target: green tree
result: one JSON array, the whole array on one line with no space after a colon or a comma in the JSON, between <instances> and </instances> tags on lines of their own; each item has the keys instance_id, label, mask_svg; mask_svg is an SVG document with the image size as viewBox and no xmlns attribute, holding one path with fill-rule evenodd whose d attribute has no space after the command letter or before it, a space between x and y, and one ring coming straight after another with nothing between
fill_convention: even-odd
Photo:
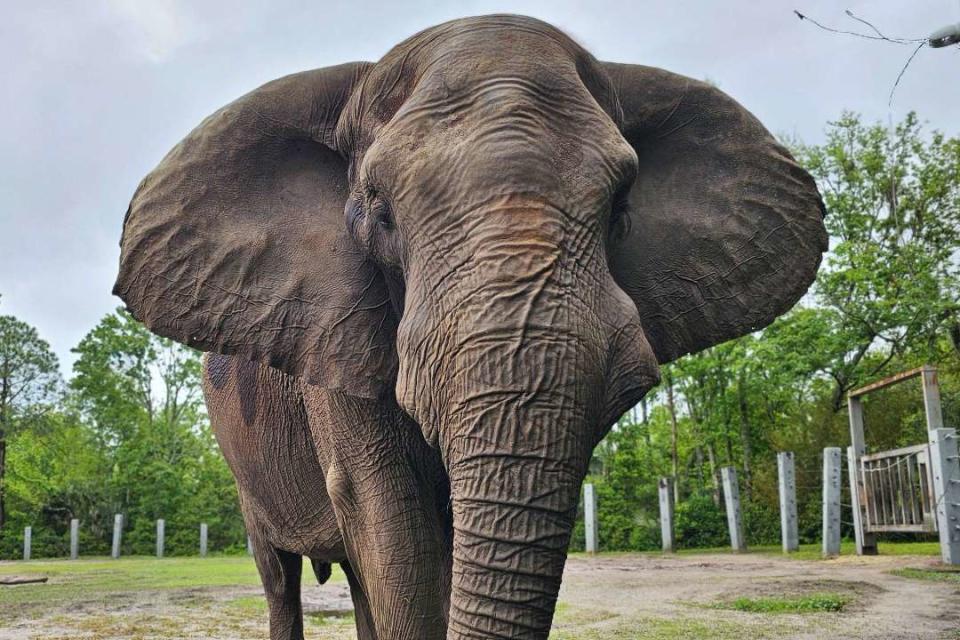
<instances>
[{"instance_id":1,"label":"green tree","mask_svg":"<svg viewBox=\"0 0 960 640\"><path fill-rule=\"evenodd\" d=\"M71 384L74 401L107 461L110 507L105 513L124 512L131 529L127 539L134 550L146 551L153 542L153 523L158 517L167 519L170 551L194 551L196 544L196 527L203 521L211 526L211 543L224 545L242 540L242 526L233 481L210 431L202 400L200 353L152 334L122 309L108 315L82 339L74 351L78 355Z\"/></svg>"},{"instance_id":2,"label":"green tree","mask_svg":"<svg viewBox=\"0 0 960 640\"><path fill-rule=\"evenodd\" d=\"M826 223L833 245L816 281L816 300L825 308L835 312L834 327L847 349L824 369L833 380L832 408L837 412L843 405L845 393L865 380L887 372L889 363L910 353L920 360L960 356L960 165L960 138L949 138L937 131L926 134L914 112L891 129L880 124L866 125L854 114L846 113L828 128L826 144L815 146L796 145L799 161L813 174L822 191L828 212ZM954 350L950 356L941 350L948 337Z\"/></svg>"},{"instance_id":3,"label":"green tree","mask_svg":"<svg viewBox=\"0 0 960 640\"><path fill-rule=\"evenodd\" d=\"M0 528L6 523L6 481L8 439L29 426L39 424L41 419L57 400L60 379L57 359L46 341L42 340L34 328L12 316L0 316Z\"/></svg>"}]
</instances>

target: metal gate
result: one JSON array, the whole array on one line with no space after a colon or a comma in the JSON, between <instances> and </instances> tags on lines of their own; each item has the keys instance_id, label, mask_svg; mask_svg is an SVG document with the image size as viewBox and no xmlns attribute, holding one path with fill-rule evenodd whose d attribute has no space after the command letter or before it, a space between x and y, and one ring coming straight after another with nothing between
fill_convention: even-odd
<instances>
[{"instance_id":1,"label":"metal gate","mask_svg":"<svg viewBox=\"0 0 960 640\"><path fill-rule=\"evenodd\" d=\"M848 400L851 440L848 456L852 508L858 555L877 554L876 533L892 532L939 533L943 561L960 565L960 458L957 451L957 435L954 430L943 428L937 372L934 367L927 365L876 382L849 393ZM864 433L862 397L870 393L915 378L921 378L928 437L928 443L882 452L868 453Z\"/></svg>"},{"instance_id":2,"label":"metal gate","mask_svg":"<svg viewBox=\"0 0 960 640\"><path fill-rule=\"evenodd\" d=\"M909 447L861 456L860 461L864 498L864 529L869 532L937 532L932 470L930 465L929 445L922 444Z\"/></svg>"}]
</instances>

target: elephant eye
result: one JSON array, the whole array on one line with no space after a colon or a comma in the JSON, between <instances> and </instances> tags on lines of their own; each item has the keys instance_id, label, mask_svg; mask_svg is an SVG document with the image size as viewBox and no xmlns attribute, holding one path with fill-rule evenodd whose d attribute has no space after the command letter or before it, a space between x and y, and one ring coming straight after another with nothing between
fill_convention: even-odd
<instances>
[{"instance_id":1,"label":"elephant eye","mask_svg":"<svg viewBox=\"0 0 960 640\"><path fill-rule=\"evenodd\" d=\"M630 214L630 205L629 200L630 184L627 184L618 189L611 200L611 207L608 225L609 232L611 239L617 240L621 240L629 233L631 225Z\"/></svg>"},{"instance_id":2,"label":"elephant eye","mask_svg":"<svg viewBox=\"0 0 960 640\"><path fill-rule=\"evenodd\" d=\"M395 224L392 210L388 202L383 198L378 196L371 203L370 214L377 223L387 228L393 228Z\"/></svg>"},{"instance_id":3,"label":"elephant eye","mask_svg":"<svg viewBox=\"0 0 960 640\"><path fill-rule=\"evenodd\" d=\"M386 228L393 228L395 225L392 209L388 201L379 190L368 184L363 190L364 209L370 220Z\"/></svg>"}]
</instances>

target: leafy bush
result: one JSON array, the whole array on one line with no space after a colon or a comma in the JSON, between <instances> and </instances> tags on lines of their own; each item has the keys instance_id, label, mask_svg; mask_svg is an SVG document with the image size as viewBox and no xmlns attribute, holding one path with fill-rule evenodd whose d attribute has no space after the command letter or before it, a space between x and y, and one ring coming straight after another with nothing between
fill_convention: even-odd
<instances>
[{"instance_id":1,"label":"leafy bush","mask_svg":"<svg viewBox=\"0 0 960 640\"><path fill-rule=\"evenodd\" d=\"M752 613L801 613L840 612L851 600L847 597L836 594L813 594L804 596L790 597L767 597L755 598L741 597L729 603L721 603L715 608L729 609Z\"/></svg>"},{"instance_id":2,"label":"leafy bush","mask_svg":"<svg viewBox=\"0 0 960 640\"><path fill-rule=\"evenodd\" d=\"M675 507L675 533L677 540L677 545L682 548L696 548L725 546L729 543L726 516L722 507L714 504L712 496L707 493L695 493Z\"/></svg>"},{"instance_id":3,"label":"leafy bush","mask_svg":"<svg viewBox=\"0 0 960 640\"><path fill-rule=\"evenodd\" d=\"M755 502L749 503L745 501L742 505L745 535L748 545L772 545L779 544L781 540L781 526L779 509L772 509L766 505Z\"/></svg>"}]
</instances>

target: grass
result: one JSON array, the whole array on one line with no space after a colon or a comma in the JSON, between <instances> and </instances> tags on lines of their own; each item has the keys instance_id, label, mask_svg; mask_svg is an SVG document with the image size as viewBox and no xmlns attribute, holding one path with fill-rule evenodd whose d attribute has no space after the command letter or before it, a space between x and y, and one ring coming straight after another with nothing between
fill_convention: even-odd
<instances>
[{"instance_id":1,"label":"grass","mask_svg":"<svg viewBox=\"0 0 960 640\"><path fill-rule=\"evenodd\" d=\"M94 558L71 561L0 562L0 575L42 574L50 578L47 584L0 588L0 637L30 637L30 631L42 632L44 640L65 640L81 637L85 640L215 638L254 638L266 635L266 605L259 588L259 579L253 560L247 557L218 556L202 559L194 557L157 560L150 557ZM559 604L551 640L692 640L704 638L762 640L798 633L819 634L842 617L828 615L793 617L776 614L842 611L855 594L836 594L833 586L822 585L805 594L743 598L716 605L699 605L699 614L679 607L659 615L660 611L613 612L580 604L575 597ZM349 640L354 637L352 616L312 615L305 616L306 638L313 640ZM960 571L936 568L909 568L892 572L905 578L960 583ZM936 543L881 543L880 554L934 556L940 552ZM798 553L785 556L775 546L753 547L749 553L809 560L820 560L819 545L804 545ZM729 549L682 550L684 556L700 553L730 553ZM343 582L344 576L335 566L332 581ZM312 580L312 569L304 566L304 580ZM853 555L852 543L843 547L844 555Z\"/></svg>"},{"instance_id":2,"label":"grass","mask_svg":"<svg viewBox=\"0 0 960 640\"><path fill-rule=\"evenodd\" d=\"M879 544L880 555L897 556L911 555L922 556L940 556L939 542L881 542ZM747 554L756 554L776 556L799 560L823 560L821 546L818 542L811 544L802 544L797 552L784 554L780 545L753 545L748 548ZM709 554L735 554L729 546L719 547L684 549L678 549L677 555L685 556ZM633 552L629 551L600 552L604 556L631 555L638 554L656 556L663 555L658 551ZM851 541L842 541L840 556L855 556L855 543ZM590 557L585 552L575 551L568 554L572 557Z\"/></svg>"},{"instance_id":3,"label":"grass","mask_svg":"<svg viewBox=\"0 0 960 640\"><path fill-rule=\"evenodd\" d=\"M764 640L784 637L790 632L790 628L768 620L755 623L740 621L717 619L706 620L692 617L675 615L670 617L659 617L645 616L623 620L600 626L576 626L567 628L556 626L550 636L550 640L658 640Z\"/></svg>"},{"instance_id":4,"label":"grass","mask_svg":"<svg viewBox=\"0 0 960 640\"><path fill-rule=\"evenodd\" d=\"M939 542L894 542L886 543L880 542L879 551L881 555L899 556L906 555L929 556L940 556ZM780 545L760 545L748 547L748 553L782 556L787 558L801 560L823 560L821 544L802 544L797 552L784 554ZM728 554L734 552L728 547L702 549L682 549L677 552L681 555L692 555L714 553L721 553ZM856 552L855 543L851 541L842 541L840 556L854 556Z\"/></svg>"},{"instance_id":5,"label":"grass","mask_svg":"<svg viewBox=\"0 0 960 640\"><path fill-rule=\"evenodd\" d=\"M761 597L753 598L741 597L729 602L716 604L713 608L727 609L744 612L773 614L839 612L849 603L850 598L837 594L822 593L799 596Z\"/></svg>"},{"instance_id":6,"label":"grass","mask_svg":"<svg viewBox=\"0 0 960 640\"><path fill-rule=\"evenodd\" d=\"M64 640L82 637L86 640L114 640L118 638L165 640L218 637L245 638L264 637L266 633L266 602L260 591L260 579L251 557L223 557L157 559L148 557L98 558L64 561L0 562L0 575L42 574L49 578L49 583L0 588L0 629L15 633L44 629L44 640ZM309 638L347 640L353 637L353 616L309 616L305 618ZM336 566L330 581L339 582L346 579ZM313 580L312 570L308 563L304 565L304 581ZM242 588L231 600L229 590ZM230 613L224 616L224 604Z\"/></svg>"},{"instance_id":7,"label":"grass","mask_svg":"<svg viewBox=\"0 0 960 640\"><path fill-rule=\"evenodd\" d=\"M941 582L947 582L960 584L960 568L948 567L924 568L909 568L896 569L890 572L893 575L906 578L921 580Z\"/></svg>"},{"instance_id":8,"label":"grass","mask_svg":"<svg viewBox=\"0 0 960 640\"><path fill-rule=\"evenodd\" d=\"M203 558L194 557L159 559L147 557L128 557L115 560L102 558L84 559L73 561L52 561L6 562L0 563L0 575L41 574L49 577L48 583L0 589L0 621L5 617L5 612L15 613L14 607L31 608L50 602L61 604L99 602L134 592L180 590L261 585L253 559L244 556L236 557L223 556ZM346 579L336 566L331 581L341 581ZM313 570L308 565L304 565L305 579L310 579Z\"/></svg>"}]
</instances>

